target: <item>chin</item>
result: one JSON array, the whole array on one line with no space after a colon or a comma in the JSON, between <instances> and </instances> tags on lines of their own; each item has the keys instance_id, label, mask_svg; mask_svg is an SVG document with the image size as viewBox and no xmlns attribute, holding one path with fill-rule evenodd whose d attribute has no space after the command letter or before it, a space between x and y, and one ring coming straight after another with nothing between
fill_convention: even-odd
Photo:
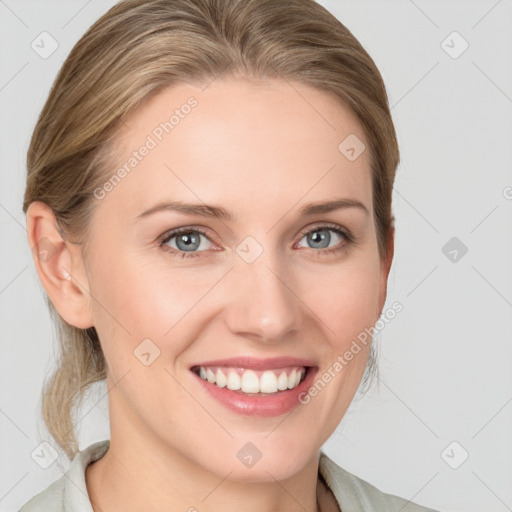
<instances>
[{"instance_id":1,"label":"chin","mask_svg":"<svg viewBox=\"0 0 512 512\"><path fill-rule=\"evenodd\" d=\"M276 480L286 480L302 470L320 451L315 446L306 447L303 439L298 439L294 442L281 443L282 436L273 440L269 438L255 437L251 440L251 436L246 436L242 439L229 440L228 446L219 447L205 459L205 453L200 454L197 463L206 469L224 478L229 474L229 480L241 482L272 482Z\"/></svg>"}]
</instances>

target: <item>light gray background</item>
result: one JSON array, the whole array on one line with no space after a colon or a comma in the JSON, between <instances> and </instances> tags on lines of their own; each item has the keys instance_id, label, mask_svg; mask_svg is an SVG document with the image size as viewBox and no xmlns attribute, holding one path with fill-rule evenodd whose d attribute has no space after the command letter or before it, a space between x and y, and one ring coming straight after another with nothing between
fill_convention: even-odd
<instances>
[{"instance_id":1,"label":"light gray background","mask_svg":"<svg viewBox=\"0 0 512 512\"><path fill-rule=\"evenodd\" d=\"M380 333L380 382L361 400L355 403L324 449L339 464L383 490L444 511L501 512L512 509L512 263L512 1L326 0L322 3L350 29L375 60L387 84L402 155L394 191L394 209L397 220L396 252L389 283L388 307L397 299L405 309ZM1 303L0 510L11 512L58 477L67 464L64 456L44 471L32 459L30 454L47 436L41 428L38 409L41 384L53 361L52 340L54 336L26 239L25 219L21 209L25 174L25 156L32 129L58 69L72 47L90 25L115 2L111 1L28 1L0 0L0 87L1 128L0 216L1 230L0 299ZM93 388L80 417L80 448L108 436L106 389L100 385ZM45 30L58 41L58 50L43 60L30 45ZM454 263L441 250L454 235L468 247L468 253ZM449 35L456 30L470 46L458 59L448 55L461 49L462 40ZM457 469L450 468L461 460L465 449L470 457Z\"/></svg>"}]
</instances>

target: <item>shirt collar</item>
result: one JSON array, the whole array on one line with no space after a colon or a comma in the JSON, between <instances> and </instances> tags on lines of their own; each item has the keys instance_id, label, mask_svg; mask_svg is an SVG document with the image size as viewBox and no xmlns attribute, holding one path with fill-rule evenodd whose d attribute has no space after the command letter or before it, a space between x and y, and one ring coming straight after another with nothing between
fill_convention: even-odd
<instances>
[{"instance_id":1,"label":"shirt collar","mask_svg":"<svg viewBox=\"0 0 512 512\"><path fill-rule=\"evenodd\" d=\"M68 469L64 474L65 481L64 494L64 509L76 512L93 512L93 510L87 490L85 478L85 472L87 465L101 458L106 452L110 445L110 440L105 440L94 443L76 454Z\"/></svg>"}]
</instances>

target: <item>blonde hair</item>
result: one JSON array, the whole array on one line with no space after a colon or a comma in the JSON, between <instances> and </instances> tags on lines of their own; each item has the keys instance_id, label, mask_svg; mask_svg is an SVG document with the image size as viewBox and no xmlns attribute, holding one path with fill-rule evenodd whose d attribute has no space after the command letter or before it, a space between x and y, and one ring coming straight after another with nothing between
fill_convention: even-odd
<instances>
[{"instance_id":1,"label":"blonde hair","mask_svg":"<svg viewBox=\"0 0 512 512\"><path fill-rule=\"evenodd\" d=\"M392 189L399 158L399 150L382 77L372 59L348 29L323 7L311 0L124 0L115 5L92 25L72 49L57 76L34 129L27 155L27 179L23 207L25 214L30 203L37 200L45 203L54 211L62 236L83 246L83 255L87 256L87 231L94 209L94 190L103 184L112 160L117 134L127 115L161 90L179 82L205 85L218 76L240 75L252 79L283 79L297 81L334 95L354 113L365 132L371 157L374 214L380 258L386 257L387 242L394 220L391 209ZM73 414L89 385L106 377L106 366L96 328L80 329L64 322L46 294L46 301L57 330L60 352L57 369L45 383L42 395L43 419L50 433L71 460L79 447L73 425ZM373 348L361 383L366 384L375 369L375 361Z\"/></svg>"}]
</instances>

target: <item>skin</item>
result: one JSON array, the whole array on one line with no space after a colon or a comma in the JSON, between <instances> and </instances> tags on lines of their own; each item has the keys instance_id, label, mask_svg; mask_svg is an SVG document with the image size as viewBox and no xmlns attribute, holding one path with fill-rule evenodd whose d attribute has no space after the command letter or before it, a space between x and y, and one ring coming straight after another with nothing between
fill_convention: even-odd
<instances>
[{"instance_id":1,"label":"skin","mask_svg":"<svg viewBox=\"0 0 512 512\"><path fill-rule=\"evenodd\" d=\"M229 410L205 393L189 369L196 362L235 356L271 357L292 356L315 360L320 377L366 328L375 324L385 303L388 275L393 255L393 235L389 240L389 258L379 259L373 211L369 150L351 163L337 148L341 141L353 133L369 147L360 124L345 106L326 93L304 85L277 80L253 82L241 78L217 79L204 90L187 83L164 90L130 115L120 136L114 169L122 165L161 121L193 95L199 103L113 190L96 203L88 241L91 257L86 259L80 247L60 238L52 212L42 203L32 202L26 218L31 247L43 236L55 244L55 255L47 261L34 260L40 279L62 318L80 328L96 326L107 362L112 445L104 457L86 468L86 483L95 511L201 510L246 511L317 510L317 492L323 510L337 510L332 494L317 481L319 450L342 419L360 383L369 353L369 345L363 348L315 398L286 415L264 418L243 416ZM137 215L166 199L222 206L235 217L230 221L163 211L137 221ZM177 250L177 237L160 248L157 237L178 227L199 227L208 232L194 258L173 257L164 248ZM353 207L303 218L298 213L303 204L345 198L361 201L369 213ZM263 247L263 253L250 265L236 253L236 247L249 235ZM132 353L144 338L151 338L161 355L146 367ZM235 455L246 442L253 442L263 454L261 460L249 469ZM332 236L328 248L341 247L337 252L326 253L301 233L307 227ZM331 231L321 231L326 222L347 229L357 240L351 244ZM64 268L72 277L65 280Z\"/></svg>"}]
</instances>

